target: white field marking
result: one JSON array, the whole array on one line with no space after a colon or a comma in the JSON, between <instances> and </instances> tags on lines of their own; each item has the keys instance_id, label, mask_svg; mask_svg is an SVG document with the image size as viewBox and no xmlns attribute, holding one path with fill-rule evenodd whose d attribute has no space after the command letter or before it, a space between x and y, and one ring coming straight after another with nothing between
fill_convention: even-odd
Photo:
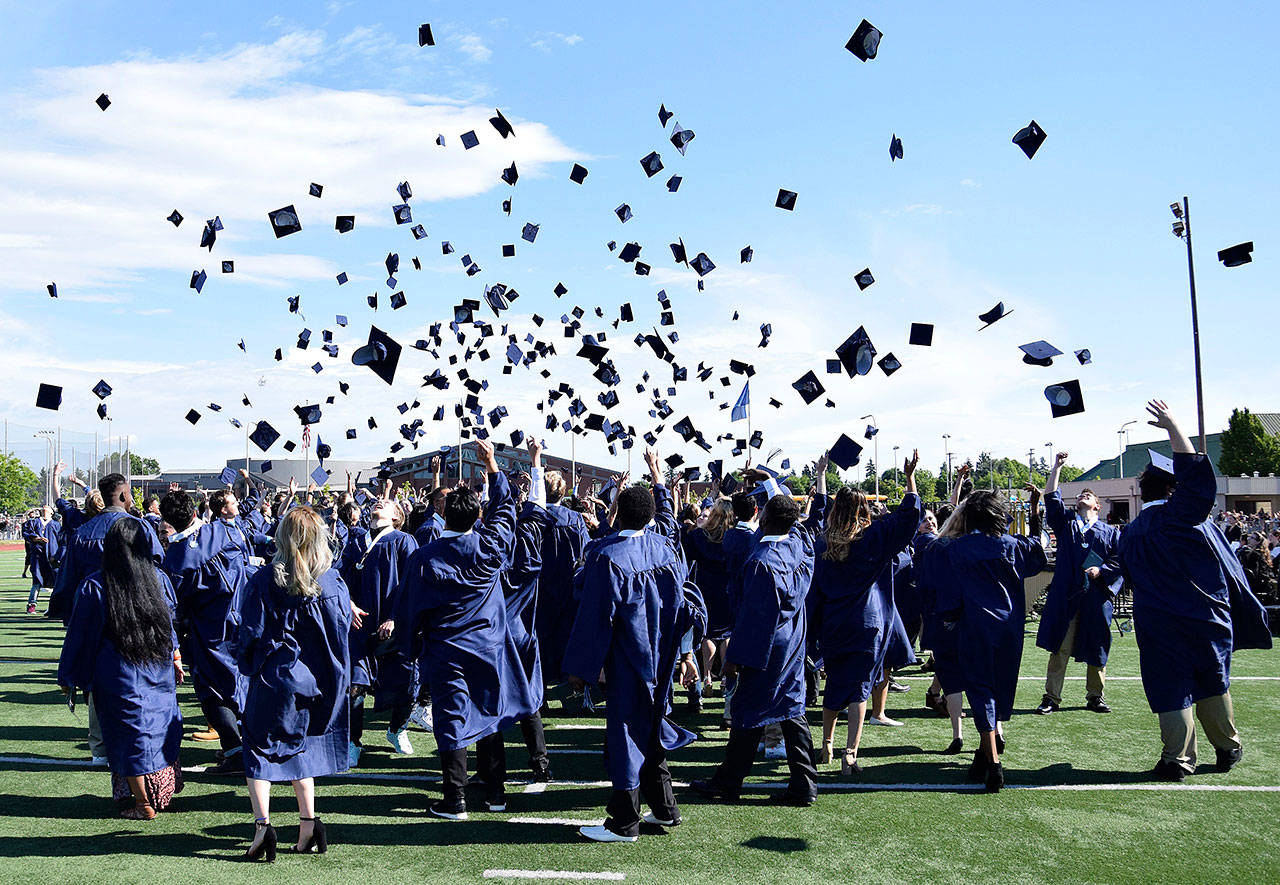
<instances>
[{"instance_id":1,"label":"white field marking","mask_svg":"<svg viewBox=\"0 0 1280 885\"><path fill-rule=\"evenodd\" d=\"M545 782L532 782L523 788L523 793L528 794L537 794L544 793L549 785Z\"/></svg>"},{"instance_id":2,"label":"white field marking","mask_svg":"<svg viewBox=\"0 0 1280 885\"><path fill-rule=\"evenodd\" d=\"M1280 681L1280 676L1241 676L1231 675L1230 682L1245 681ZM1121 681L1140 681L1142 676L1119 676L1107 675L1106 682ZM893 678L899 680L905 679L916 680L932 680L932 674L925 674L921 675L897 675ZM1019 675L1019 681L1030 681L1043 682L1045 677L1030 675ZM1067 676L1063 678L1068 681L1083 681L1088 677L1082 676Z\"/></svg>"},{"instance_id":3,"label":"white field marking","mask_svg":"<svg viewBox=\"0 0 1280 885\"><path fill-rule=\"evenodd\" d=\"M6 659L0 659L0 664L30 664L57 665L60 661L52 659Z\"/></svg>"},{"instance_id":4,"label":"white field marking","mask_svg":"<svg viewBox=\"0 0 1280 885\"><path fill-rule=\"evenodd\" d=\"M603 825L605 819L577 819L527 816L529 817L512 817L506 822L516 824L540 824L574 826L580 827L585 826L596 826Z\"/></svg>"},{"instance_id":5,"label":"white field marking","mask_svg":"<svg viewBox=\"0 0 1280 885\"><path fill-rule=\"evenodd\" d=\"M602 730L606 727L602 724L552 724L544 726L545 728L557 730Z\"/></svg>"},{"instance_id":6,"label":"white field marking","mask_svg":"<svg viewBox=\"0 0 1280 885\"><path fill-rule=\"evenodd\" d=\"M548 754L569 755L601 755L602 749L547 749Z\"/></svg>"},{"instance_id":7,"label":"white field marking","mask_svg":"<svg viewBox=\"0 0 1280 885\"><path fill-rule=\"evenodd\" d=\"M81 767L88 768L97 767L90 760L70 759L58 759L38 757L16 756L0 756L0 764L6 763L19 764L30 764Z\"/></svg>"},{"instance_id":8,"label":"white field marking","mask_svg":"<svg viewBox=\"0 0 1280 885\"><path fill-rule=\"evenodd\" d=\"M483 871L483 878L518 879L559 879L582 880L601 880L620 881L625 880L625 874L605 871L599 872L564 871L554 870L506 870L492 869Z\"/></svg>"}]
</instances>

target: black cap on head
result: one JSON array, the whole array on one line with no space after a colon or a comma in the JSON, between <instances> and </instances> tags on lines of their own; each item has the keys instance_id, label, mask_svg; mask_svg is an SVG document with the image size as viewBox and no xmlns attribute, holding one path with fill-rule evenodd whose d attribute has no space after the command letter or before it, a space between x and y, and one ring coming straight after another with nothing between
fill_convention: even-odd
<instances>
[{"instance_id":1,"label":"black cap on head","mask_svg":"<svg viewBox=\"0 0 1280 885\"><path fill-rule=\"evenodd\" d=\"M779 189L775 205L775 207L790 211L794 211L797 195L797 193L786 189Z\"/></svg>"},{"instance_id":2,"label":"black cap on head","mask_svg":"<svg viewBox=\"0 0 1280 885\"><path fill-rule=\"evenodd\" d=\"M994 307L984 313L979 314L978 317L984 324L979 330L984 329L1012 313L1012 310L1006 311L1003 302L998 302Z\"/></svg>"},{"instance_id":3,"label":"black cap on head","mask_svg":"<svg viewBox=\"0 0 1280 885\"><path fill-rule=\"evenodd\" d=\"M876 57L878 50L878 46L883 34L866 20L863 19L847 43L845 48L861 60L865 62Z\"/></svg>"},{"instance_id":4,"label":"black cap on head","mask_svg":"<svg viewBox=\"0 0 1280 885\"><path fill-rule=\"evenodd\" d=\"M62 398L62 387L43 383L39 383L36 402L36 407L51 410L58 410L61 404Z\"/></svg>"},{"instance_id":5,"label":"black cap on head","mask_svg":"<svg viewBox=\"0 0 1280 885\"><path fill-rule=\"evenodd\" d=\"M1013 137L1012 142L1020 148L1030 160L1035 154L1048 136L1033 119L1029 125L1019 130Z\"/></svg>"},{"instance_id":6,"label":"black cap on head","mask_svg":"<svg viewBox=\"0 0 1280 885\"><path fill-rule=\"evenodd\" d=\"M352 364L368 366L374 373L388 384L392 384L402 349L400 345L384 332L376 327L371 326L367 343L354 351L352 355Z\"/></svg>"},{"instance_id":7,"label":"black cap on head","mask_svg":"<svg viewBox=\"0 0 1280 885\"><path fill-rule=\"evenodd\" d=\"M1050 385L1045 388L1044 393L1050 403L1052 417L1056 418L1079 413L1085 411L1082 394L1078 380L1072 380L1056 384Z\"/></svg>"},{"instance_id":8,"label":"black cap on head","mask_svg":"<svg viewBox=\"0 0 1280 885\"><path fill-rule=\"evenodd\" d=\"M302 227L294 206L291 204L282 208L269 212L269 217L276 239L301 231Z\"/></svg>"},{"instance_id":9,"label":"black cap on head","mask_svg":"<svg viewBox=\"0 0 1280 885\"><path fill-rule=\"evenodd\" d=\"M909 344L919 346L931 346L934 328L932 324L912 322L910 329Z\"/></svg>"},{"instance_id":10,"label":"black cap on head","mask_svg":"<svg viewBox=\"0 0 1280 885\"><path fill-rule=\"evenodd\" d=\"M1227 248L1217 253L1218 259L1227 267L1235 267L1252 262L1251 254L1254 242L1250 241Z\"/></svg>"},{"instance_id":11,"label":"black cap on head","mask_svg":"<svg viewBox=\"0 0 1280 885\"><path fill-rule=\"evenodd\" d=\"M848 469L859 462L862 446L845 434L842 434L828 452L829 461L841 469Z\"/></svg>"},{"instance_id":12,"label":"black cap on head","mask_svg":"<svg viewBox=\"0 0 1280 885\"><path fill-rule=\"evenodd\" d=\"M279 439L280 435L266 420L258 422L254 430L250 435L250 439L261 451L265 452Z\"/></svg>"},{"instance_id":13,"label":"black cap on head","mask_svg":"<svg viewBox=\"0 0 1280 885\"><path fill-rule=\"evenodd\" d=\"M811 369L798 380L792 383L792 387L799 393L806 404L811 404L824 393L825 389Z\"/></svg>"}]
</instances>

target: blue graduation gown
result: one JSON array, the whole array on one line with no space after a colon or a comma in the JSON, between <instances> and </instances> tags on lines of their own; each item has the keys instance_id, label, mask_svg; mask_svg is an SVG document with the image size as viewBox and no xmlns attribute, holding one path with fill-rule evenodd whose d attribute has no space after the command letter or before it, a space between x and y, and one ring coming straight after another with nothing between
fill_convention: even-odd
<instances>
[{"instance_id":1,"label":"blue graduation gown","mask_svg":"<svg viewBox=\"0 0 1280 885\"><path fill-rule=\"evenodd\" d=\"M193 671L193 685L198 699L239 710L244 698L245 683L233 657L230 638L226 633L228 613L234 596L244 585L252 571L242 549L230 535L225 524L216 521L201 526L185 538L171 542L165 553L163 567L173 584L177 600L178 633L184 659Z\"/></svg>"},{"instance_id":2,"label":"blue graduation gown","mask_svg":"<svg viewBox=\"0 0 1280 885\"><path fill-rule=\"evenodd\" d=\"M509 565L500 573L507 614L507 626L518 651L524 673L529 684L529 692L534 709L540 708L543 701L544 687L540 651L534 626L534 620L541 568L541 544L546 513L545 508L526 501L517 521L514 544Z\"/></svg>"},{"instance_id":3,"label":"blue graduation gown","mask_svg":"<svg viewBox=\"0 0 1280 885\"><path fill-rule=\"evenodd\" d=\"M177 702L175 672L172 660L168 655L158 662L138 665L127 662L119 654L111 640L106 637L106 600L100 574L95 571L74 592L58 669L58 684L90 690L100 723L109 766L113 773L122 777L148 775L176 762L182 735L181 718ZM175 605L174 591L167 576L157 568L159 584L171 611Z\"/></svg>"},{"instance_id":4,"label":"blue graduation gown","mask_svg":"<svg viewBox=\"0 0 1280 885\"><path fill-rule=\"evenodd\" d=\"M897 605L897 590L904 582L903 576L911 574L911 558L907 552L903 551L897 554L885 568L877 584L885 595L885 611L891 615L887 627L887 647L884 665L891 670L911 664L917 661L911 641Z\"/></svg>"},{"instance_id":5,"label":"blue graduation gown","mask_svg":"<svg viewBox=\"0 0 1280 885\"><path fill-rule=\"evenodd\" d=\"M1088 529L1065 506L1060 492L1056 490L1045 497L1045 520L1057 539L1057 552L1054 572L1037 632L1036 646L1055 653L1061 646L1072 618L1079 616L1071 654L1076 661L1100 667L1106 664L1111 642L1111 622L1114 598L1122 586L1118 555L1119 529L1096 520ZM1084 562L1091 552L1103 560L1098 579L1088 579L1084 573Z\"/></svg>"},{"instance_id":6,"label":"blue graduation gown","mask_svg":"<svg viewBox=\"0 0 1280 885\"><path fill-rule=\"evenodd\" d=\"M656 525L637 534L617 533L588 543L584 565L578 576L580 599L562 669L593 686L603 669L606 688L606 761L614 790L631 790L639 788L639 772L655 736L666 750L678 749L695 739L695 735L667 720L672 679L681 638L700 621L705 623L705 608L695 587L687 583L688 569L679 552L674 512L664 486L655 487Z\"/></svg>"},{"instance_id":7,"label":"blue graduation gown","mask_svg":"<svg viewBox=\"0 0 1280 885\"><path fill-rule=\"evenodd\" d=\"M889 567L910 542L922 516L919 496L908 494L897 510L885 518L874 520L849 547L846 559L839 561L826 558L827 542L820 536L814 544L813 578L807 601L811 629L817 633L817 650L821 655L827 675L823 707L838 711L856 702L867 701L875 684L882 680L896 614L893 604L893 592Z\"/></svg>"},{"instance_id":8,"label":"blue graduation gown","mask_svg":"<svg viewBox=\"0 0 1280 885\"><path fill-rule=\"evenodd\" d=\"M462 749L531 715L535 709L516 645L508 628L506 607L500 574L511 558L515 534L516 508L506 476L498 472L489 476L489 499L482 522L465 535L441 537L412 555L408 563L396 621L401 647L406 654L419 654L431 689L434 737L440 750Z\"/></svg>"},{"instance_id":9,"label":"blue graduation gown","mask_svg":"<svg viewBox=\"0 0 1280 885\"><path fill-rule=\"evenodd\" d=\"M236 663L249 683L242 716L242 737L247 777L275 781L293 780L334 774L348 770L350 660L348 647L351 613L349 592L339 573L332 567L317 579L321 591L317 597L299 597L276 585L272 567L259 568L236 596L229 615Z\"/></svg>"},{"instance_id":10,"label":"blue graduation gown","mask_svg":"<svg viewBox=\"0 0 1280 885\"><path fill-rule=\"evenodd\" d=\"M787 536L775 541L758 541L742 568L742 593L726 658L738 667L738 681L731 708L731 723L734 728L754 728L804 715L805 694L804 677L806 629L805 602L814 570L814 548L808 530L796 524Z\"/></svg>"},{"instance_id":11,"label":"blue graduation gown","mask_svg":"<svg viewBox=\"0 0 1280 885\"><path fill-rule=\"evenodd\" d=\"M34 583L46 588L55 587L57 572L56 564L63 554L62 547L62 536L57 522L50 520L44 523L38 517L24 523L22 527L23 540L30 546L30 573ZM51 598L50 605L54 605Z\"/></svg>"},{"instance_id":12,"label":"blue graduation gown","mask_svg":"<svg viewBox=\"0 0 1280 885\"><path fill-rule=\"evenodd\" d=\"M435 540L439 537L443 527L443 523L435 517L434 511L429 510L426 518L415 532L414 537L419 547L423 547Z\"/></svg>"},{"instance_id":13,"label":"blue graduation gown","mask_svg":"<svg viewBox=\"0 0 1280 885\"><path fill-rule=\"evenodd\" d=\"M396 529L389 529L369 546L362 556L348 565L352 579L349 588L352 601L365 612L360 629L351 628L350 653L352 665L352 684L367 687L373 695L375 710L412 702L416 696L418 670L417 663L377 637L378 628L385 620L395 620L409 557L418 549L413 537Z\"/></svg>"},{"instance_id":14,"label":"blue graduation gown","mask_svg":"<svg viewBox=\"0 0 1280 885\"><path fill-rule=\"evenodd\" d=\"M938 606L938 598L946 599L950 592L944 588L952 579L952 569L947 557L948 551L953 539L941 538L931 533L918 534L913 544L913 571L921 599L923 615L921 646L933 652L934 670L944 694L952 694L964 690L964 679L960 660L958 624L953 620L947 620Z\"/></svg>"},{"instance_id":15,"label":"blue graduation gown","mask_svg":"<svg viewBox=\"0 0 1280 885\"><path fill-rule=\"evenodd\" d=\"M760 536L759 530L748 525L738 524L727 530L722 542L726 574L726 592L730 608L730 633L742 595L742 568Z\"/></svg>"},{"instance_id":16,"label":"blue graduation gown","mask_svg":"<svg viewBox=\"0 0 1280 885\"><path fill-rule=\"evenodd\" d=\"M159 538L163 519L159 514L147 513L142 517L145 523L150 527L157 538Z\"/></svg>"},{"instance_id":17,"label":"blue graduation gown","mask_svg":"<svg viewBox=\"0 0 1280 885\"><path fill-rule=\"evenodd\" d=\"M1206 456L1183 453L1173 455L1176 488L1166 503L1145 507L1121 533L1119 548L1121 567L1134 588L1133 616L1144 690L1153 713L1181 710L1200 700L1227 692L1232 651L1244 648L1270 649L1272 644L1263 607L1249 587L1242 568L1221 531L1208 518L1216 497L1216 477Z\"/></svg>"},{"instance_id":18,"label":"blue graduation gown","mask_svg":"<svg viewBox=\"0 0 1280 885\"><path fill-rule=\"evenodd\" d=\"M582 558L585 546L589 539L587 528L580 514L557 503L546 507L547 517L544 526L541 551L542 568L535 614L535 628L538 638L545 682L554 685L561 681L560 665L563 659L577 608L574 592L574 570Z\"/></svg>"},{"instance_id":19,"label":"blue graduation gown","mask_svg":"<svg viewBox=\"0 0 1280 885\"><path fill-rule=\"evenodd\" d=\"M707 627L706 638L717 640L728 636L732 617L728 587L729 581L723 537L719 542L711 540L700 526L683 533L683 550L690 564L693 581L699 589L707 609Z\"/></svg>"},{"instance_id":20,"label":"blue graduation gown","mask_svg":"<svg viewBox=\"0 0 1280 885\"><path fill-rule=\"evenodd\" d=\"M1022 653L1025 622L1024 579L1043 570L1047 560L1039 539L1005 534L993 537L976 531L950 541L945 559L950 574L936 585L938 611L946 622L958 622L957 643L967 695L979 732L993 731L997 721L1006 721L1011 717Z\"/></svg>"},{"instance_id":21,"label":"blue graduation gown","mask_svg":"<svg viewBox=\"0 0 1280 885\"><path fill-rule=\"evenodd\" d=\"M359 572L355 567L367 550L369 542L369 535L367 530L359 525L347 527L346 537L338 555L334 558L333 567L339 570L345 582L349 588L358 584Z\"/></svg>"},{"instance_id":22,"label":"blue graduation gown","mask_svg":"<svg viewBox=\"0 0 1280 885\"><path fill-rule=\"evenodd\" d=\"M49 617L62 619L65 623L70 614L70 602L79 584L90 574L99 569L106 535L113 524L120 519L139 519L121 510L107 510L92 518L77 529L63 551L62 562L54 589L50 596ZM151 543L153 561L158 565L163 561L163 552L156 534L148 530L147 535Z\"/></svg>"},{"instance_id":23,"label":"blue graduation gown","mask_svg":"<svg viewBox=\"0 0 1280 885\"><path fill-rule=\"evenodd\" d=\"M61 519L61 535L64 542L74 531L91 518L85 511L77 507L74 503L62 498L57 498L54 505Z\"/></svg>"}]
</instances>

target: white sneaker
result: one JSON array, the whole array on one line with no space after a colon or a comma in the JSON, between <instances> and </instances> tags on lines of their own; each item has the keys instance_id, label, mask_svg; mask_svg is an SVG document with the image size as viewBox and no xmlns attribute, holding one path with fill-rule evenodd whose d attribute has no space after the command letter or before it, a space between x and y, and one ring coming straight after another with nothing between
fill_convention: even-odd
<instances>
[{"instance_id":1,"label":"white sneaker","mask_svg":"<svg viewBox=\"0 0 1280 885\"><path fill-rule=\"evenodd\" d=\"M412 755L414 751L408 736L408 729L406 728L398 732L387 731L386 736L387 741L397 754L404 755Z\"/></svg>"},{"instance_id":2,"label":"white sneaker","mask_svg":"<svg viewBox=\"0 0 1280 885\"><path fill-rule=\"evenodd\" d=\"M425 731L433 731L433 717L431 704L415 705L409 717L409 721Z\"/></svg>"},{"instance_id":3,"label":"white sneaker","mask_svg":"<svg viewBox=\"0 0 1280 885\"><path fill-rule=\"evenodd\" d=\"M579 832L581 836L596 842L636 843L638 836L626 836L615 833L602 825L580 827Z\"/></svg>"},{"instance_id":4,"label":"white sneaker","mask_svg":"<svg viewBox=\"0 0 1280 885\"><path fill-rule=\"evenodd\" d=\"M683 820L678 816L670 820L665 820L657 817L652 811L648 811L642 816L642 821L647 824L665 827L671 827L678 826Z\"/></svg>"},{"instance_id":5,"label":"white sneaker","mask_svg":"<svg viewBox=\"0 0 1280 885\"><path fill-rule=\"evenodd\" d=\"M903 722L891 718L886 715L882 717L869 717L868 724L875 726L889 726L893 727L904 726Z\"/></svg>"},{"instance_id":6,"label":"white sneaker","mask_svg":"<svg viewBox=\"0 0 1280 885\"><path fill-rule=\"evenodd\" d=\"M353 769L357 767L363 748L353 743L349 743L348 752L348 762L349 768Z\"/></svg>"},{"instance_id":7,"label":"white sneaker","mask_svg":"<svg viewBox=\"0 0 1280 885\"><path fill-rule=\"evenodd\" d=\"M104 756L91 756L91 765L94 767L108 767L108 758Z\"/></svg>"},{"instance_id":8,"label":"white sneaker","mask_svg":"<svg viewBox=\"0 0 1280 885\"><path fill-rule=\"evenodd\" d=\"M779 745L765 748L764 755L766 759L785 759L787 754L785 744L779 744Z\"/></svg>"}]
</instances>

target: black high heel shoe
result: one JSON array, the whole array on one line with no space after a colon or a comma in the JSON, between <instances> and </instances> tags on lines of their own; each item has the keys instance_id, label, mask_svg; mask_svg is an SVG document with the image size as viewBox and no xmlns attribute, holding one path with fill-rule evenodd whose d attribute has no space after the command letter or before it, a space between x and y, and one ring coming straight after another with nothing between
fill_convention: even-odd
<instances>
[{"instance_id":1,"label":"black high heel shoe","mask_svg":"<svg viewBox=\"0 0 1280 885\"><path fill-rule=\"evenodd\" d=\"M307 842L300 849L295 846L290 849L296 853L315 853L322 854L327 852L327 835L322 820L318 816L311 818L300 818L300 821L313 821L313 831Z\"/></svg>"},{"instance_id":2,"label":"black high heel shoe","mask_svg":"<svg viewBox=\"0 0 1280 885\"><path fill-rule=\"evenodd\" d=\"M255 820L255 838L258 830L263 830L263 839L255 845L251 845L242 858L247 861L257 861L265 858L266 862L274 862L277 854L277 835L275 830L268 820Z\"/></svg>"}]
</instances>

